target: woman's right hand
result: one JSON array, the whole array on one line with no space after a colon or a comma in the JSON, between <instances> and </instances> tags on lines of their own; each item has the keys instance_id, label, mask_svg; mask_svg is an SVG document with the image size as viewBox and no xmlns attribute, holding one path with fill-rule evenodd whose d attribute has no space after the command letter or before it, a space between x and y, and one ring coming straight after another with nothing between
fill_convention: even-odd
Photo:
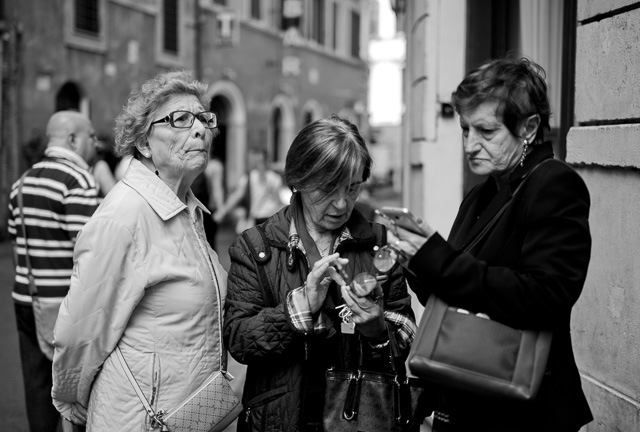
<instances>
[{"instance_id":1,"label":"woman's right hand","mask_svg":"<svg viewBox=\"0 0 640 432\"><path fill-rule=\"evenodd\" d=\"M325 299L332 280L340 286L346 285L346 282L340 274L343 267L347 264L349 260L345 258L340 258L339 253L335 253L316 261L306 280L306 292L312 314L318 313Z\"/></svg>"},{"instance_id":2,"label":"woman's right hand","mask_svg":"<svg viewBox=\"0 0 640 432\"><path fill-rule=\"evenodd\" d=\"M54 398L53 399L53 404L60 413L62 417L74 424L81 425L85 425L87 418L87 408L77 402L69 402Z\"/></svg>"},{"instance_id":3,"label":"woman's right hand","mask_svg":"<svg viewBox=\"0 0 640 432\"><path fill-rule=\"evenodd\" d=\"M387 231L387 242L391 247L403 252L399 254L398 261L401 264L411 259L420 248L425 244L429 237L426 237L416 233L406 230L398 226L395 234L392 230Z\"/></svg>"}]
</instances>

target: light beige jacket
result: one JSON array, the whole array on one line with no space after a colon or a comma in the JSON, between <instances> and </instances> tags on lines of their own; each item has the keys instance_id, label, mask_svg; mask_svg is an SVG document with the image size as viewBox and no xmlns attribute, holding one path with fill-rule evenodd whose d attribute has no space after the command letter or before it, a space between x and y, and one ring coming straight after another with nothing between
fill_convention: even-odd
<instances>
[{"instance_id":1,"label":"light beige jacket","mask_svg":"<svg viewBox=\"0 0 640 432\"><path fill-rule=\"evenodd\" d=\"M88 431L140 431L146 429L147 416L114 352L116 345L120 347L132 372L154 408L169 410L178 405L213 372L220 369L225 351L222 346L221 329L227 276L215 253L206 242L202 225L202 205L189 190L185 206L167 185L137 160L133 160L124 178L112 189L94 215L80 232L74 254L74 267L70 290L61 307L54 333L56 346L53 368L53 403L65 417L80 422L86 413Z\"/></svg>"}]
</instances>

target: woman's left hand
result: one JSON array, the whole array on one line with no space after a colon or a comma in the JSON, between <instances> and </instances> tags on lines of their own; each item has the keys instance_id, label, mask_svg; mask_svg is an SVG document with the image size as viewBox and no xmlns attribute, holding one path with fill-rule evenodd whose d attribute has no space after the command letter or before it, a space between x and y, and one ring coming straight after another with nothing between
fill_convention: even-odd
<instances>
[{"instance_id":1,"label":"woman's left hand","mask_svg":"<svg viewBox=\"0 0 640 432\"><path fill-rule=\"evenodd\" d=\"M353 294L348 286L344 285L341 288L342 295L346 305L348 306L352 313L352 320L355 324L358 332L367 338L376 341L385 341L387 337L387 329L384 318L383 308L369 296L361 297Z\"/></svg>"}]
</instances>

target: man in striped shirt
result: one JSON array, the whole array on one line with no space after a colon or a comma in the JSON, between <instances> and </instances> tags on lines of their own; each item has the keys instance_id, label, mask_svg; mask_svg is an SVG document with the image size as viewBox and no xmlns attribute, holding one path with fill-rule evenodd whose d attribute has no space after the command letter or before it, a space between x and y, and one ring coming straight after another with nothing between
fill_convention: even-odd
<instances>
[{"instance_id":1,"label":"man in striped shirt","mask_svg":"<svg viewBox=\"0 0 640 432\"><path fill-rule=\"evenodd\" d=\"M96 157L96 136L91 122L86 116L74 111L61 111L54 114L49 120L46 131L48 143L44 159L31 167L24 179L22 188L23 206L21 213L17 199L20 180L13 185L9 205L9 232L14 244L16 259L15 281L12 296L14 300L19 339L28 418L31 432L40 431L55 431L60 417L52 402L51 396L52 378L52 363L40 350L36 334L32 298L29 294L23 222L25 227L32 274L42 302L54 302L59 305L68 291L73 267L73 251L77 234L94 212L99 202L96 182L89 169Z\"/></svg>"}]
</instances>

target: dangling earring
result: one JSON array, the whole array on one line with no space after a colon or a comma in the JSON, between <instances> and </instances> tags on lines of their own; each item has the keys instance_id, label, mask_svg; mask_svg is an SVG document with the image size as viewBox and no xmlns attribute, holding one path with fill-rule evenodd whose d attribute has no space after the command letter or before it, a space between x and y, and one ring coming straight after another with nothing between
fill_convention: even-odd
<instances>
[{"instance_id":1,"label":"dangling earring","mask_svg":"<svg viewBox=\"0 0 640 432\"><path fill-rule=\"evenodd\" d=\"M151 149L150 146L148 151L143 153L143 156L150 159L154 167L155 174L159 177L159 172L156 167L155 164L151 158ZM147 141L147 146L149 146L148 142Z\"/></svg>"},{"instance_id":2,"label":"dangling earring","mask_svg":"<svg viewBox=\"0 0 640 432\"><path fill-rule=\"evenodd\" d=\"M529 144L527 139L524 139L524 141L523 152L519 163L522 168L523 165L527 154L528 146Z\"/></svg>"}]
</instances>

